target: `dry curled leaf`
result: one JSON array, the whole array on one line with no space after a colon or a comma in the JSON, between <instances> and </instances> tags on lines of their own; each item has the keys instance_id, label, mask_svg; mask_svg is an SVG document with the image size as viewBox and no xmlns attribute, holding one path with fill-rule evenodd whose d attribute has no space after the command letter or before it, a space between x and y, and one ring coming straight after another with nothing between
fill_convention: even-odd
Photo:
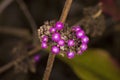
<instances>
[{"instance_id":1,"label":"dry curled leaf","mask_svg":"<svg viewBox=\"0 0 120 80\"><path fill-rule=\"evenodd\" d=\"M101 13L101 9L100 5L99 5L92 7L84 8L83 15L84 13L84 16L81 20L79 24L85 29L86 33L93 37L99 36L102 35L105 29L106 28L105 23L104 15L102 14Z\"/></svg>"}]
</instances>

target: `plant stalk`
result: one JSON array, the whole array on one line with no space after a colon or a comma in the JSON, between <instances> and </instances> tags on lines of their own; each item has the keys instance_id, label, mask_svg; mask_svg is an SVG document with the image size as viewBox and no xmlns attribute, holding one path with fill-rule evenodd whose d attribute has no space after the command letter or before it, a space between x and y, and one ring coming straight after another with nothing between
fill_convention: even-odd
<instances>
[{"instance_id":1,"label":"plant stalk","mask_svg":"<svg viewBox=\"0 0 120 80\"><path fill-rule=\"evenodd\" d=\"M49 55L46 68L43 76L43 80L49 80L50 75L53 65L55 58L56 55L51 53L49 53ZM59 21L63 23L65 22L69 11L72 3L72 0L66 0L62 13Z\"/></svg>"}]
</instances>

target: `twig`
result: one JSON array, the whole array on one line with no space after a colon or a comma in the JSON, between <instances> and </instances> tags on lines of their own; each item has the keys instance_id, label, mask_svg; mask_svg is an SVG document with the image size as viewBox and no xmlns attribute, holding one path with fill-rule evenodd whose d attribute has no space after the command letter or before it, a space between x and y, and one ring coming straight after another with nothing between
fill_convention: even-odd
<instances>
[{"instance_id":1,"label":"twig","mask_svg":"<svg viewBox=\"0 0 120 80\"><path fill-rule=\"evenodd\" d=\"M45 72L44 70L43 80L48 80L52 69L55 57L55 54L53 54L49 53L49 55L46 67Z\"/></svg>"},{"instance_id":2,"label":"twig","mask_svg":"<svg viewBox=\"0 0 120 80\"><path fill-rule=\"evenodd\" d=\"M104 5L100 2L99 1L98 5L100 8L97 13L96 13L92 16L94 19L98 17L102 14L102 5Z\"/></svg>"},{"instance_id":3,"label":"twig","mask_svg":"<svg viewBox=\"0 0 120 80\"><path fill-rule=\"evenodd\" d=\"M99 17L102 13L102 3L101 2L97 4L100 8L96 13L91 16L91 17L95 19ZM79 25L81 22L81 20L80 20L77 22L72 26Z\"/></svg>"},{"instance_id":4,"label":"twig","mask_svg":"<svg viewBox=\"0 0 120 80\"><path fill-rule=\"evenodd\" d=\"M24 55L26 56L22 56L15 60L0 68L0 74L4 72L9 69L17 63L20 62L26 58L26 57L31 56L33 55L41 49L38 45L36 48L29 52L28 51L28 56Z\"/></svg>"},{"instance_id":5,"label":"twig","mask_svg":"<svg viewBox=\"0 0 120 80\"><path fill-rule=\"evenodd\" d=\"M102 9L100 9L97 13L92 16L94 19L98 17L102 14Z\"/></svg>"},{"instance_id":6,"label":"twig","mask_svg":"<svg viewBox=\"0 0 120 80\"><path fill-rule=\"evenodd\" d=\"M0 32L1 34L5 34L14 36L22 38L24 40L28 41L32 40L31 36L28 30L15 28L11 27L7 27L3 26L5 27L0 27Z\"/></svg>"},{"instance_id":7,"label":"twig","mask_svg":"<svg viewBox=\"0 0 120 80\"><path fill-rule=\"evenodd\" d=\"M52 68L54 62L55 56L54 54L49 53L49 55L46 68L43 76L43 80L48 80L49 79ZM59 21L63 22L64 23L65 22L69 11L72 3L72 0L66 0L62 13Z\"/></svg>"},{"instance_id":8,"label":"twig","mask_svg":"<svg viewBox=\"0 0 120 80\"><path fill-rule=\"evenodd\" d=\"M102 9L101 9L93 15L92 18L96 19L97 18L102 14ZM73 26L77 25L81 23L81 19L80 21L76 22Z\"/></svg>"},{"instance_id":9,"label":"twig","mask_svg":"<svg viewBox=\"0 0 120 80\"><path fill-rule=\"evenodd\" d=\"M34 44L37 45L38 43L37 29L37 26L32 16L27 8L27 7L23 0L17 0L15 1L19 4L20 8L23 12L31 26L31 28L33 32L33 36Z\"/></svg>"},{"instance_id":10,"label":"twig","mask_svg":"<svg viewBox=\"0 0 120 80\"><path fill-rule=\"evenodd\" d=\"M65 22L69 11L72 3L72 0L66 0L65 5L62 12L60 19L60 21L64 23Z\"/></svg>"},{"instance_id":11,"label":"twig","mask_svg":"<svg viewBox=\"0 0 120 80\"><path fill-rule=\"evenodd\" d=\"M13 2L13 0L5 0L1 2L0 5L0 14Z\"/></svg>"}]
</instances>

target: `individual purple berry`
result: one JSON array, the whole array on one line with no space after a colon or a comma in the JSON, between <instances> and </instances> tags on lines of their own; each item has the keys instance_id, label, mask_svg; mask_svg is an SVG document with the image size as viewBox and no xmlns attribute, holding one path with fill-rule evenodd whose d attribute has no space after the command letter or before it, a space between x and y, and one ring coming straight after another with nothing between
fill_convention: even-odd
<instances>
[{"instance_id":1,"label":"individual purple berry","mask_svg":"<svg viewBox=\"0 0 120 80\"><path fill-rule=\"evenodd\" d=\"M77 28L76 26L76 31L78 31L82 29L78 26Z\"/></svg>"},{"instance_id":2,"label":"individual purple berry","mask_svg":"<svg viewBox=\"0 0 120 80\"><path fill-rule=\"evenodd\" d=\"M68 44L69 47L74 46L75 42L74 44L74 40L68 40L67 44Z\"/></svg>"},{"instance_id":3,"label":"individual purple berry","mask_svg":"<svg viewBox=\"0 0 120 80\"><path fill-rule=\"evenodd\" d=\"M80 51L82 50L78 50L77 54L80 55L84 52Z\"/></svg>"},{"instance_id":4,"label":"individual purple berry","mask_svg":"<svg viewBox=\"0 0 120 80\"><path fill-rule=\"evenodd\" d=\"M60 33L56 33L52 34L52 40L56 42L58 42L61 38L61 37Z\"/></svg>"},{"instance_id":5,"label":"individual purple berry","mask_svg":"<svg viewBox=\"0 0 120 80\"><path fill-rule=\"evenodd\" d=\"M80 50L81 48L81 51L85 51L87 48L87 44L83 43L84 44L81 44L80 48L81 46Z\"/></svg>"},{"instance_id":6,"label":"individual purple berry","mask_svg":"<svg viewBox=\"0 0 120 80\"><path fill-rule=\"evenodd\" d=\"M65 25L61 22L57 22L55 25L55 28L58 30L62 30L64 26Z\"/></svg>"},{"instance_id":7,"label":"individual purple berry","mask_svg":"<svg viewBox=\"0 0 120 80\"><path fill-rule=\"evenodd\" d=\"M82 44L83 43L87 43L86 44L89 42L89 38L87 36L83 36L81 39Z\"/></svg>"},{"instance_id":8,"label":"individual purple berry","mask_svg":"<svg viewBox=\"0 0 120 80\"><path fill-rule=\"evenodd\" d=\"M42 38L42 42L47 42L48 40L48 36L43 36Z\"/></svg>"},{"instance_id":9,"label":"individual purple berry","mask_svg":"<svg viewBox=\"0 0 120 80\"><path fill-rule=\"evenodd\" d=\"M74 26L73 25L72 30L76 32L81 30L80 26Z\"/></svg>"},{"instance_id":10,"label":"individual purple berry","mask_svg":"<svg viewBox=\"0 0 120 80\"><path fill-rule=\"evenodd\" d=\"M77 38L82 38L84 35L85 34L83 30L79 30L81 31L77 31L76 34Z\"/></svg>"},{"instance_id":11,"label":"individual purple berry","mask_svg":"<svg viewBox=\"0 0 120 80\"><path fill-rule=\"evenodd\" d=\"M49 33L55 33L56 32L56 28L55 27L51 27L49 31L51 32Z\"/></svg>"},{"instance_id":12,"label":"individual purple berry","mask_svg":"<svg viewBox=\"0 0 120 80\"><path fill-rule=\"evenodd\" d=\"M53 54L59 54L60 50L60 48L56 46L52 46L51 50Z\"/></svg>"},{"instance_id":13,"label":"individual purple berry","mask_svg":"<svg viewBox=\"0 0 120 80\"><path fill-rule=\"evenodd\" d=\"M40 58L40 55L35 55L34 58L35 62L38 62Z\"/></svg>"},{"instance_id":14,"label":"individual purple berry","mask_svg":"<svg viewBox=\"0 0 120 80\"><path fill-rule=\"evenodd\" d=\"M74 25L72 28L72 31L75 31L76 29L76 27Z\"/></svg>"},{"instance_id":15,"label":"individual purple berry","mask_svg":"<svg viewBox=\"0 0 120 80\"><path fill-rule=\"evenodd\" d=\"M68 52L67 55L68 58L70 59L74 58L75 54L74 52Z\"/></svg>"},{"instance_id":16,"label":"individual purple berry","mask_svg":"<svg viewBox=\"0 0 120 80\"><path fill-rule=\"evenodd\" d=\"M41 44L41 48L45 49L46 48L48 47L46 42L42 42Z\"/></svg>"},{"instance_id":17,"label":"individual purple berry","mask_svg":"<svg viewBox=\"0 0 120 80\"><path fill-rule=\"evenodd\" d=\"M63 39L60 39L58 42L59 47L60 46L64 46L65 42Z\"/></svg>"}]
</instances>

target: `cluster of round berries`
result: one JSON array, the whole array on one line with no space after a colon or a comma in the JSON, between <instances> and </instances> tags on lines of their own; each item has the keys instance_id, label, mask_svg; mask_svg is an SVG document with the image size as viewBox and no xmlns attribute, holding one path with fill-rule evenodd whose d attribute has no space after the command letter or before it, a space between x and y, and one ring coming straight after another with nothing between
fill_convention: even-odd
<instances>
[{"instance_id":1,"label":"cluster of round berries","mask_svg":"<svg viewBox=\"0 0 120 80\"><path fill-rule=\"evenodd\" d=\"M74 57L76 53L77 54L81 54L87 49L87 45L89 41L89 39L85 34L84 30L81 29L80 26L74 26L70 29L64 30L65 29L64 25L65 26L64 24L58 21L59 22L54 23L56 24L54 25L53 26L49 28L49 33L48 35L44 35L40 36L41 42L41 47L44 49L51 45L51 52L54 54L58 54L61 52L59 51L64 51L68 58L70 59ZM55 45L52 45L53 44Z\"/></svg>"}]
</instances>

